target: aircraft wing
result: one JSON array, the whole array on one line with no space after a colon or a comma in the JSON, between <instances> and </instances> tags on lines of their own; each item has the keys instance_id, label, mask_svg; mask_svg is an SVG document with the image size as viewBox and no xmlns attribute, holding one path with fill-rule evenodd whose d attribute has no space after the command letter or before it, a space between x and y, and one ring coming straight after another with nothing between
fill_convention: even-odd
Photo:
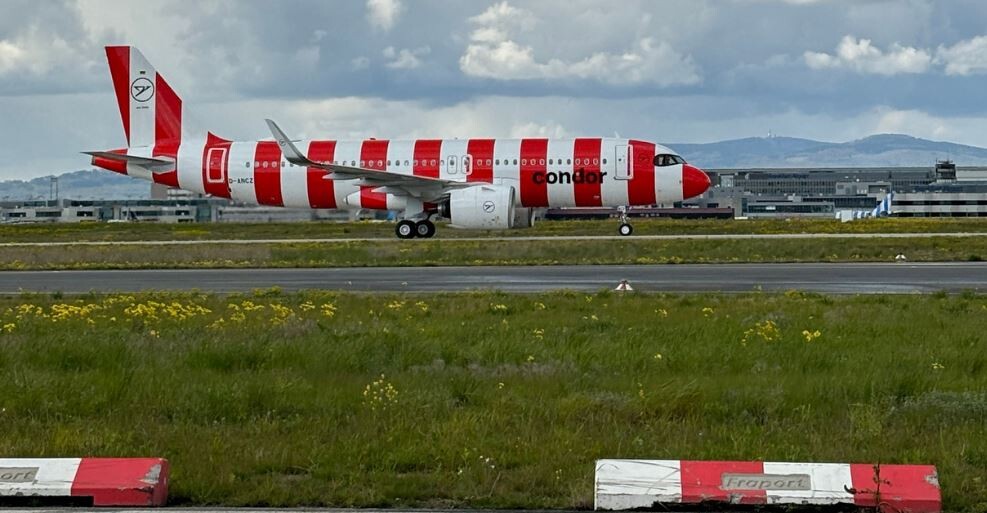
<instances>
[{"instance_id":1,"label":"aircraft wing","mask_svg":"<svg viewBox=\"0 0 987 513\"><path fill-rule=\"evenodd\" d=\"M312 161L301 152L273 120L265 119L274 138L281 148L283 154L288 161L298 166L319 168L329 171L326 179L341 180L358 180L360 186L381 187L387 188L386 192L399 195L405 195L429 199L436 199L446 194L451 190L474 186L478 184L395 173L377 170Z\"/></svg>"}]
</instances>

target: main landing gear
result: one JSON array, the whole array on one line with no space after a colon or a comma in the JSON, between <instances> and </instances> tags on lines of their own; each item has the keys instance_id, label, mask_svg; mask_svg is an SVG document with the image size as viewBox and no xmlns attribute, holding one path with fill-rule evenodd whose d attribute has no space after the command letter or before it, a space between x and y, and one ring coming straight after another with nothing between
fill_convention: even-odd
<instances>
[{"instance_id":1,"label":"main landing gear","mask_svg":"<svg viewBox=\"0 0 987 513\"><path fill-rule=\"evenodd\" d=\"M416 237L421 238L430 238L434 236L436 232L436 228L433 222L427 219L415 222L411 220L402 220L396 225L395 232L398 238L403 239L411 239Z\"/></svg>"},{"instance_id":2,"label":"main landing gear","mask_svg":"<svg viewBox=\"0 0 987 513\"><path fill-rule=\"evenodd\" d=\"M619 207L618 209L620 216L620 220L621 224L619 226L618 231L621 236L628 236L632 235L633 231L633 227L628 221L626 210L626 207Z\"/></svg>"}]
</instances>

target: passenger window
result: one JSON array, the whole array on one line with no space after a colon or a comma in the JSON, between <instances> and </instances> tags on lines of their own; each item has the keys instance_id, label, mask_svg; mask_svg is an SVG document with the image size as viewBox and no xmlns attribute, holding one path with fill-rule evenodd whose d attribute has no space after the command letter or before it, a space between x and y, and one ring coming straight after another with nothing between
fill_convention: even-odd
<instances>
[{"instance_id":1,"label":"passenger window","mask_svg":"<svg viewBox=\"0 0 987 513\"><path fill-rule=\"evenodd\" d=\"M544 166L545 164L545 159L539 159L539 165L540 165Z\"/></svg>"},{"instance_id":2,"label":"passenger window","mask_svg":"<svg viewBox=\"0 0 987 513\"><path fill-rule=\"evenodd\" d=\"M360 166L362 167L366 167L366 161L362 160L360 162Z\"/></svg>"},{"instance_id":3,"label":"passenger window","mask_svg":"<svg viewBox=\"0 0 987 513\"><path fill-rule=\"evenodd\" d=\"M567 165L571 165L571 159L566 159L566 163Z\"/></svg>"},{"instance_id":4,"label":"passenger window","mask_svg":"<svg viewBox=\"0 0 987 513\"><path fill-rule=\"evenodd\" d=\"M548 161L549 165L553 165L553 159L549 159Z\"/></svg>"},{"instance_id":5,"label":"passenger window","mask_svg":"<svg viewBox=\"0 0 987 513\"><path fill-rule=\"evenodd\" d=\"M251 163L248 161L245 166L246 168L250 168L251 167Z\"/></svg>"},{"instance_id":6,"label":"passenger window","mask_svg":"<svg viewBox=\"0 0 987 513\"><path fill-rule=\"evenodd\" d=\"M437 164L435 159L432 159L431 162L431 166L436 166Z\"/></svg>"},{"instance_id":7,"label":"passenger window","mask_svg":"<svg viewBox=\"0 0 987 513\"><path fill-rule=\"evenodd\" d=\"M522 159L521 162L522 165L527 165L527 159Z\"/></svg>"},{"instance_id":8,"label":"passenger window","mask_svg":"<svg viewBox=\"0 0 987 513\"><path fill-rule=\"evenodd\" d=\"M269 162L267 161L263 161L262 163L262 167L264 168L268 168L269 166Z\"/></svg>"},{"instance_id":9,"label":"passenger window","mask_svg":"<svg viewBox=\"0 0 987 513\"><path fill-rule=\"evenodd\" d=\"M518 160L516 159L514 159L513 162L514 165L517 165L518 164Z\"/></svg>"},{"instance_id":10,"label":"passenger window","mask_svg":"<svg viewBox=\"0 0 987 513\"><path fill-rule=\"evenodd\" d=\"M491 167L492 163L491 159L486 159L486 165Z\"/></svg>"},{"instance_id":11,"label":"passenger window","mask_svg":"<svg viewBox=\"0 0 987 513\"><path fill-rule=\"evenodd\" d=\"M605 158L603 159L602 160L602 164L607 164L607 159ZM594 164L596 164L597 159L594 159Z\"/></svg>"},{"instance_id":12,"label":"passenger window","mask_svg":"<svg viewBox=\"0 0 987 513\"><path fill-rule=\"evenodd\" d=\"M496 159L495 161L495 165L499 166L500 164L500 159Z\"/></svg>"},{"instance_id":13,"label":"passenger window","mask_svg":"<svg viewBox=\"0 0 987 513\"><path fill-rule=\"evenodd\" d=\"M409 165L409 161L407 160L405 160L404 163L405 166L408 166Z\"/></svg>"}]
</instances>

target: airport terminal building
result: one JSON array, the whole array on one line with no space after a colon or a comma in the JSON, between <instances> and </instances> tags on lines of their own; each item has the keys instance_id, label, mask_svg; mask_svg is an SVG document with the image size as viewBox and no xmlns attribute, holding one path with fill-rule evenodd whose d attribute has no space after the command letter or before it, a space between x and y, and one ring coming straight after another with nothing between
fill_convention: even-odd
<instances>
[{"instance_id":1,"label":"airport terminal building","mask_svg":"<svg viewBox=\"0 0 987 513\"><path fill-rule=\"evenodd\" d=\"M848 168L725 169L708 170L713 186L703 195L681 203L629 209L629 215L685 218L834 217L840 210L870 210L890 192L894 192L893 215L904 217L987 217L987 167L958 167L947 160L928 167ZM175 189L153 186L150 200L86 200L58 199L0 202L0 223L49 222L137 221L171 223L216 222L277 222L355 219L359 214L345 211L296 209L238 205L225 199L202 196ZM616 208L571 209L548 209L542 215L549 219L617 216ZM381 214L367 211L371 218Z\"/></svg>"}]
</instances>

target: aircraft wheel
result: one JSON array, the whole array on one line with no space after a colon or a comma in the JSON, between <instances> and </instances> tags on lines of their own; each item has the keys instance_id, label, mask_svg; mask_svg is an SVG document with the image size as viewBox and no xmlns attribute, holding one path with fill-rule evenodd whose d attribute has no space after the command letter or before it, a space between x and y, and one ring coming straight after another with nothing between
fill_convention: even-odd
<instances>
[{"instance_id":1,"label":"aircraft wheel","mask_svg":"<svg viewBox=\"0 0 987 513\"><path fill-rule=\"evenodd\" d=\"M633 227L628 223L622 223L619 227L619 234L622 236L630 236L633 232Z\"/></svg>"},{"instance_id":2,"label":"aircraft wheel","mask_svg":"<svg viewBox=\"0 0 987 513\"><path fill-rule=\"evenodd\" d=\"M427 220L423 220L415 223L416 236L420 238L430 238L434 236L436 232L436 227L431 221Z\"/></svg>"},{"instance_id":3,"label":"aircraft wheel","mask_svg":"<svg viewBox=\"0 0 987 513\"><path fill-rule=\"evenodd\" d=\"M409 220L401 220L397 225L395 230L396 234L399 239L410 239L415 237L416 231L416 226L414 222Z\"/></svg>"}]
</instances>

